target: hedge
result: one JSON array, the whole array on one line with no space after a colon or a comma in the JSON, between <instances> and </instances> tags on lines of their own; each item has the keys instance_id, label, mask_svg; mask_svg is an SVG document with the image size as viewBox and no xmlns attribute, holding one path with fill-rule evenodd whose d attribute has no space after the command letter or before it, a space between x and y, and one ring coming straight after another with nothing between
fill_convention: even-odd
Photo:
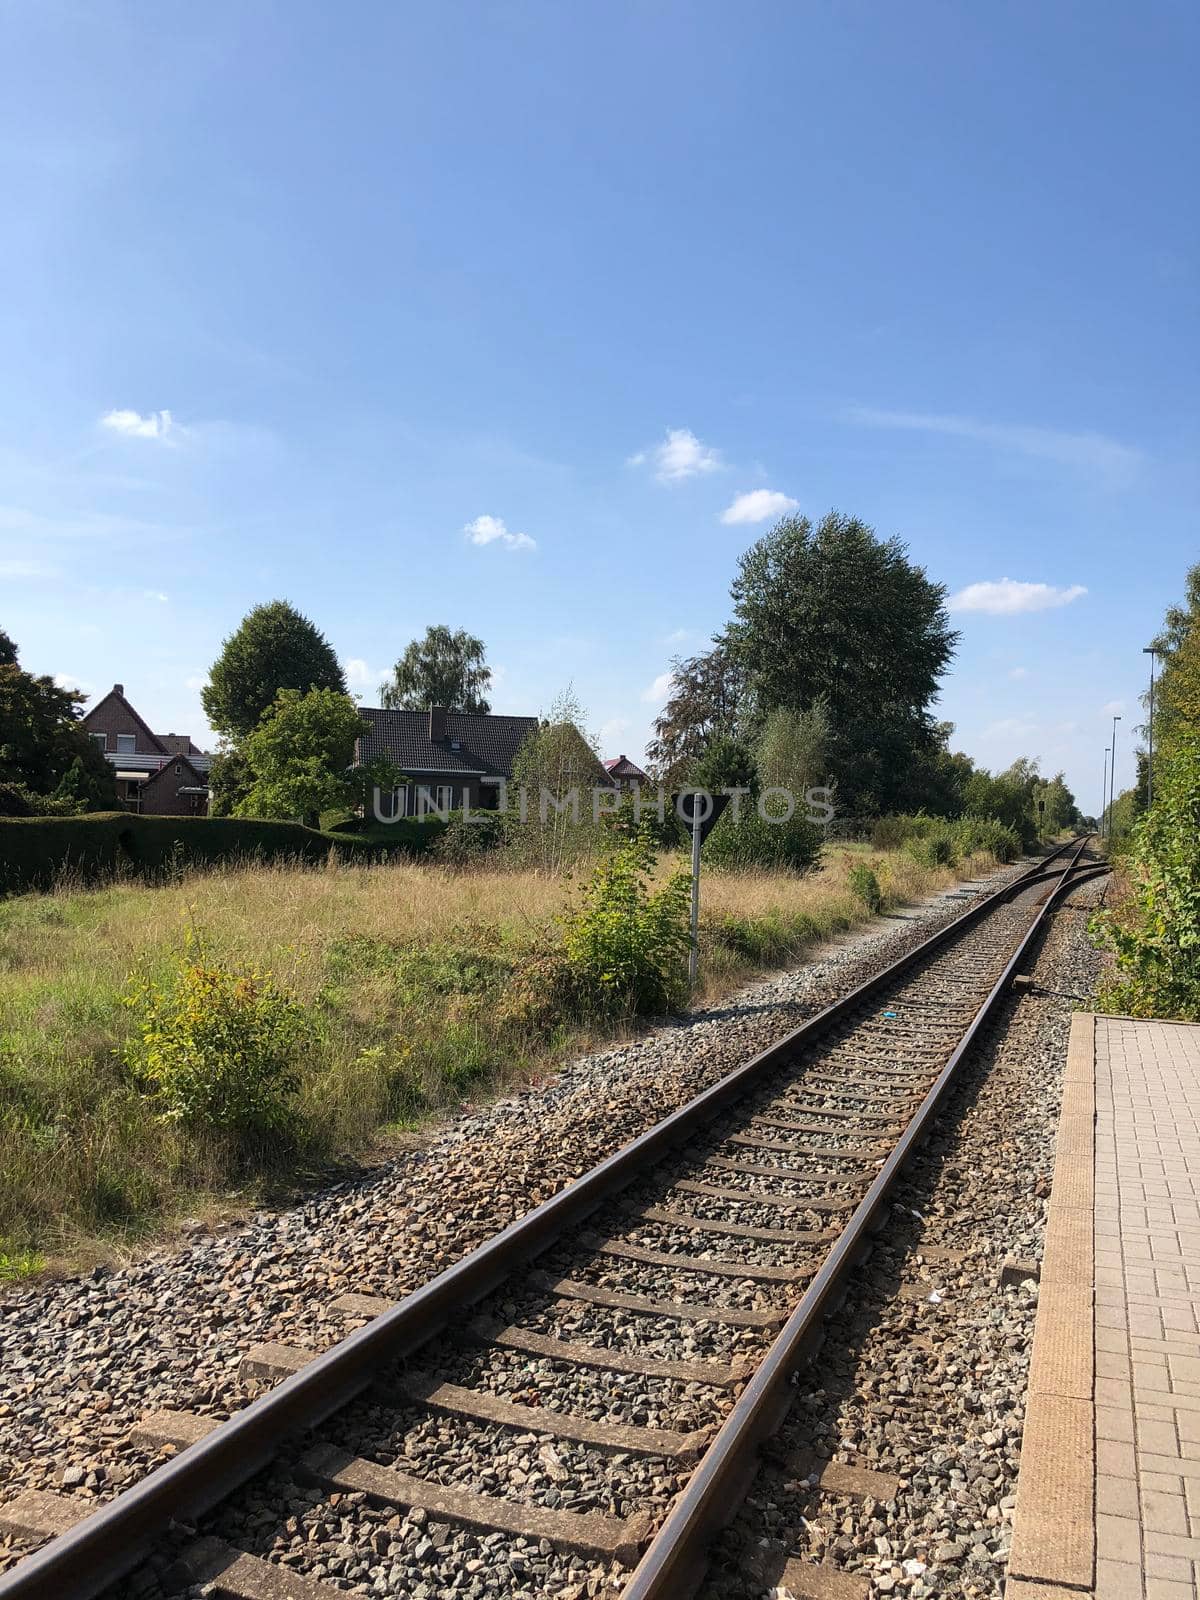
<instances>
[{"instance_id":1,"label":"hedge","mask_svg":"<svg viewBox=\"0 0 1200 1600\"><path fill-rule=\"evenodd\" d=\"M361 838L350 832L320 831L295 822L232 818L146 816L120 811L65 817L0 817L0 892L12 894L49 887L64 873L92 882L129 870L151 878L177 866L209 865L232 860L274 861L291 859L316 863L326 860L332 850L343 860L381 860L390 854L419 855L439 836L446 826L436 819L420 822L405 818L388 827L387 838Z\"/></svg>"}]
</instances>

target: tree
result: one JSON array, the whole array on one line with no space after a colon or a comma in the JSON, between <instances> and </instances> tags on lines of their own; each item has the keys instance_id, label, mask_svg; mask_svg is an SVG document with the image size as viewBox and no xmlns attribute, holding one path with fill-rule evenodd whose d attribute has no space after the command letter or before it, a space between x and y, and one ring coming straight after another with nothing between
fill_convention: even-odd
<instances>
[{"instance_id":1,"label":"tree","mask_svg":"<svg viewBox=\"0 0 1200 1600\"><path fill-rule=\"evenodd\" d=\"M714 639L713 648L688 659L673 659L670 689L664 709L654 723L654 735L647 752L655 776L666 785L688 780L692 764L702 756L712 741L723 736L733 737L745 716L745 675L724 636Z\"/></svg>"},{"instance_id":2,"label":"tree","mask_svg":"<svg viewBox=\"0 0 1200 1600\"><path fill-rule=\"evenodd\" d=\"M254 607L224 644L210 671L210 680L200 694L210 724L225 740L237 741L250 733L284 688L302 695L315 688L345 694L346 682L334 650L315 625L285 601L279 600Z\"/></svg>"},{"instance_id":3,"label":"tree","mask_svg":"<svg viewBox=\"0 0 1200 1600\"><path fill-rule=\"evenodd\" d=\"M513 761L513 791L507 796L509 837L515 854L527 863L550 872L560 872L595 850L602 836L593 815L593 790L608 781L596 751L583 730L584 712L570 689L553 703L549 718L524 742Z\"/></svg>"},{"instance_id":4,"label":"tree","mask_svg":"<svg viewBox=\"0 0 1200 1600\"><path fill-rule=\"evenodd\" d=\"M819 701L806 712L779 706L766 717L757 745L757 767L759 779L764 788L779 787L793 790L799 809L804 810L802 799L805 789L823 784L829 725L824 703Z\"/></svg>"},{"instance_id":5,"label":"tree","mask_svg":"<svg viewBox=\"0 0 1200 1600\"><path fill-rule=\"evenodd\" d=\"M394 667L392 678L380 686L381 704L387 708L417 710L436 705L454 711L478 714L487 714L491 707L485 695L491 684L491 669L486 665L484 643L462 629L452 631L447 625L432 625L421 639L412 641Z\"/></svg>"},{"instance_id":6,"label":"tree","mask_svg":"<svg viewBox=\"0 0 1200 1600\"><path fill-rule=\"evenodd\" d=\"M236 806L237 815L274 818L297 818L317 827L321 811L346 804L352 791L350 772L356 739L368 730L353 700L333 688L316 688L303 694L294 689L282 689L256 728L241 741L240 750L251 780L249 789Z\"/></svg>"},{"instance_id":7,"label":"tree","mask_svg":"<svg viewBox=\"0 0 1200 1600\"><path fill-rule=\"evenodd\" d=\"M0 628L0 666L16 665L18 658L17 647L13 640Z\"/></svg>"},{"instance_id":8,"label":"tree","mask_svg":"<svg viewBox=\"0 0 1200 1600\"><path fill-rule=\"evenodd\" d=\"M761 718L779 706L802 712L823 700L829 719L829 765L845 805L861 813L894 809L904 794L906 772L915 757L927 758L937 747L936 729L928 711L958 641L945 608L946 589L908 559L905 546L896 538L881 540L861 520L831 511L815 529L806 517L787 517L742 556L733 586L734 614L728 646L744 672L748 695Z\"/></svg>"},{"instance_id":9,"label":"tree","mask_svg":"<svg viewBox=\"0 0 1200 1600\"><path fill-rule=\"evenodd\" d=\"M36 797L52 798L63 785L60 801L78 810L115 809L118 803L113 769L79 723L80 711L86 696L60 687L48 676L27 674L14 661L0 665L0 782L17 786Z\"/></svg>"},{"instance_id":10,"label":"tree","mask_svg":"<svg viewBox=\"0 0 1200 1600\"><path fill-rule=\"evenodd\" d=\"M1099 940L1115 951L1115 969L1101 989L1102 1001L1108 1009L1128 1015L1200 1020L1200 626L1200 566L1188 573L1188 611L1173 607L1167 616L1170 649L1163 677L1164 696L1156 696L1153 803L1133 826L1126 894L1114 907L1099 914L1092 924ZM1125 822L1122 794L1113 810L1115 829Z\"/></svg>"}]
</instances>

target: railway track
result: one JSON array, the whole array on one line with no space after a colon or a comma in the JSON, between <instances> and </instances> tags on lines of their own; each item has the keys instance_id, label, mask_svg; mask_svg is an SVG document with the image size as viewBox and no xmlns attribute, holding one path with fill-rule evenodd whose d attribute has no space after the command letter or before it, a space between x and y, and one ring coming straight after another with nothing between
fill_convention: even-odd
<instances>
[{"instance_id":1,"label":"railway track","mask_svg":"<svg viewBox=\"0 0 1200 1600\"><path fill-rule=\"evenodd\" d=\"M1055 903L1103 865L1083 861L1086 839L1058 851L705 1092L400 1303L347 1294L333 1302L348 1334L324 1353L271 1344L246 1351L242 1370L272 1387L224 1424L184 1412L155 1412L136 1429L140 1443L168 1457L138 1484L78 1521L90 1503L32 1490L0 1508L0 1529L45 1544L0 1577L0 1600L85 1600L134 1573L128 1593L184 1593L199 1583L239 1600L327 1600L350 1591L409 1595L421 1587L386 1551L407 1541L432 1572L427 1594L595 1593L602 1579L629 1600L678 1600L702 1579L706 1550L752 1480L759 1446L786 1414L793 1377L878 1223L890 1187L931 1118L961 1059L1007 989Z\"/></svg>"}]
</instances>

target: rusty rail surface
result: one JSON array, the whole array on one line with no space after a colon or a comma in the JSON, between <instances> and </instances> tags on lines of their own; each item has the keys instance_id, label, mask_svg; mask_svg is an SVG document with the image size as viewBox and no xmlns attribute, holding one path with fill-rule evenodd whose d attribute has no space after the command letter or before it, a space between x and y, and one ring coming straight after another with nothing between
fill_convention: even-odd
<instances>
[{"instance_id":1,"label":"rusty rail surface","mask_svg":"<svg viewBox=\"0 0 1200 1600\"><path fill-rule=\"evenodd\" d=\"M731 1513L760 1441L777 1425L787 1405L787 1386L809 1336L854 1258L887 1191L925 1128L963 1055L997 1004L1052 906L1071 883L1089 836L1057 847L1015 880L981 899L950 923L713 1085L388 1310L317 1357L200 1440L0 1576L0 1600L90 1600L138 1565L174 1522L192 1522L268 1464L287 1439L314 1427L359 1395L387 1364L412 1353L702 1126L742 1098L757 1081L823 1035L882 988L970 929L1017 893L1048 876L1060 878L1058 887L1036 914L1017 949L760 1367L742 1394L623 1591L625 1600L679 1600L697 1579L708 1540ZM1066 867L1048 875L1046 866L1076 846Z\"/></svg>"}]
</instances>

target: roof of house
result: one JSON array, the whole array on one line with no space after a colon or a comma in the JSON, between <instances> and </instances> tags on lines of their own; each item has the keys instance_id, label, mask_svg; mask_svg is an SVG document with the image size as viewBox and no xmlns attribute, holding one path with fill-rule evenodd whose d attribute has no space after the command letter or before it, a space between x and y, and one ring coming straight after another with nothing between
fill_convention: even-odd
<instances>
[{"instance_id":1,"label":"roof of house","mask_svg":"<svg viewBox=\"0 0 1200 1600\"><path fill-rule=\"evenodd\" d=\"M187 757L196 775L205 776L211 768L213 757L196 746L188 735L155 734L124 694L123 685L117 684L82 717L84 727L102 706L112 700L118 702L149 738L158 753L159 761L152 763L152 759L146 752L134 757L127 753L104 752L111 763L119 762L122 767L140 767L161 762L161 758L171 755L182 755Z\"/></svg>"},{"instance_id":2,"label":"roof of house","mask_svg":"<svg viewBox=\"0 0 1200 1600\"><path fill-rule=\"evenodd\" d=\"M521 745L539 727L538 717L446 712L446 738L435 743L430 737L430 711L419 711L359 708L363 719L371 724L371 731L357 741L356 759L360 765L382 755L409 772L461 773L467 775L511 777L513 761Z\"/></svg>"},{"instance_id":3,"label":"roof of house","mask_svg":"<svg viewBox=\"0 0 1200 1600\"><path fill-rule=\"evenodd\" d=\"M182 764L196 780L196 785L190 786L180 792L193 792L200 790L207 792L208 785L204 780L206 775L194 762L191 758L182 752L177 752L175 761L165 762L147 778L143 786L143 790L148 789L176 765Z\"/></svg>"},{"instance_id":4,"label":"roof of house","mask_svg":"<svg viewBox=\"0 0 1200 1600\"><path fill-rule=\"evenodd\" d=\"M605 760L603 764L608 773L615 778L636 778L648 781L648 774L622 753L619 757Z\"/></svg>"}]
</instances>

